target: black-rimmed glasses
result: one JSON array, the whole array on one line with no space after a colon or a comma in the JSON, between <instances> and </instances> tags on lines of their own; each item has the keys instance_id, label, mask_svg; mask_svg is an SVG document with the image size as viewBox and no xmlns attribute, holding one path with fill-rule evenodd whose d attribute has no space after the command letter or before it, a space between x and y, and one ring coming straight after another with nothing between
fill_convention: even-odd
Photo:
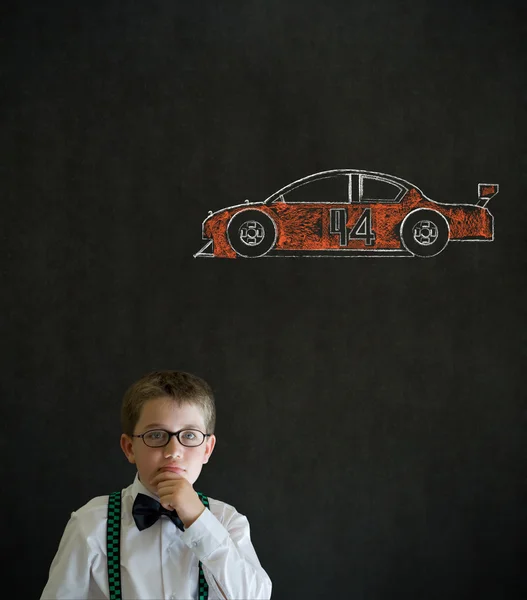
<instances>
[{"instance_id":1,"label":"black-rimmed glasses","mask_svg":"<svg viewBox=\"0 0 527 600\"><path fill-rule=\"evenodd\" d=\"M193 447L200 446L206 438L211 436L211 434L205 434L199 430L191 429L186 429L175 432L171 432L161 429L157 429L153 430L150 430L142 434L136 435L132 435L131 437L140 437L146 445L150 447L163 447L167 445L172 437L174 435L182 446Z\"/></svg>"}]
</instances>

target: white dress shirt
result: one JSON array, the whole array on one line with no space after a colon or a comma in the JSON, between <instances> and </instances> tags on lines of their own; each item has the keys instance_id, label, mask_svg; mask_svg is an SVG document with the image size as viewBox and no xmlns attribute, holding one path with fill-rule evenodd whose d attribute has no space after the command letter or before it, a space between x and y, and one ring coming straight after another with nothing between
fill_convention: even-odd
<instances>
[{"instance_id":1,"label":"white dress shirt","mask_svg":"<svg viewBox=\"0 0 527 600\"><path fill-rule=\"evenodd\" d=\"M122 492L121 544L121 586L123 600L189 600L198 598L198 562L201 561L205 577L208 583L210 600L241 599L268 600L271 595L271 581L261 566L251 542L248 519L227 504L209 497L210 510L206 509L194 523L182 532L164 515L154 525L142 531L138 530L132 517L132 507L137 493L143 493L155 498L142 484L137 475L133 483ZM42 593L41 600L100 600L109 598L106 539L108 496L101 496L93 499L72 514L63 534L57 553L51 565L48 581Z\"/></svg>"}]
</instances>

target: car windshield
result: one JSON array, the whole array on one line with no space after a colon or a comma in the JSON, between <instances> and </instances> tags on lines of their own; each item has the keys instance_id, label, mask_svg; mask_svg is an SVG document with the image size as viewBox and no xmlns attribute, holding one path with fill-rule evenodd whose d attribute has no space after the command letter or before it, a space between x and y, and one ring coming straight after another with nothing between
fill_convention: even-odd
<instances>
[{"instance_id":1,"label":"car windshield","mask_svg":"<svg viewBox=\"0 0 527 600\"><path fill-rule=\"evenodd\" d=\"M349 175L340 173L338 174L306 178L306 181L297 181L283 188L268 198L264 203L269 204L278 201L294 204L299 203L345 203L349 202Z\"/></svg>"}]
</instances>

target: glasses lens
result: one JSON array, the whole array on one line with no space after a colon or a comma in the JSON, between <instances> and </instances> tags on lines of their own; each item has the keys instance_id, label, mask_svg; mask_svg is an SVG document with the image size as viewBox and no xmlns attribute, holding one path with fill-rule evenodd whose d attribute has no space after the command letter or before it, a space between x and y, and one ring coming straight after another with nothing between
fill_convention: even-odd
<instances>
[{"instance_id":1,"label":"glasses lens","mask_svg":"<svg viewBox=\"0 0 527 600\"><path fill-rule=\"evenodd\" d=\"M167 432L162 430L152 430L145 433L143 437L145 444L151 447L160 447L165 446L168 442L169 436Z\"/></svg>"},{"instance_id":2,"label":"glasses lens","mask_svg":"<svg viewBox=\"0 0 527 600\"><path fill-rule=\"evenodd\" d=\"M197 430L184 430L179 433L179 440L182 445L193 447L191 446L198 446L202 444L204 439L204 434Z\"/></svg>"}]
</instances>

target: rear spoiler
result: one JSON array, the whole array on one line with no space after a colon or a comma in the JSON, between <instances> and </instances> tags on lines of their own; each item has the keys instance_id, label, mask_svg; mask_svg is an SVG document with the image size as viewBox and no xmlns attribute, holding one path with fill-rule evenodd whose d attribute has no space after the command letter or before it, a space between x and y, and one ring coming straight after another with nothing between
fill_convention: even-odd
<instances>
[{"instance_id":1,"label":"rear spoiler","mask_svg":"<svg viewBox=\"0 0 527 600\"><path fill-rule=\"evenodd\" d=\"M491 198L493 198L499 191L499 184L494 184L478 183L478 200L476 205L480 207L485 207Z\"/></svg>"}]
</instances>

